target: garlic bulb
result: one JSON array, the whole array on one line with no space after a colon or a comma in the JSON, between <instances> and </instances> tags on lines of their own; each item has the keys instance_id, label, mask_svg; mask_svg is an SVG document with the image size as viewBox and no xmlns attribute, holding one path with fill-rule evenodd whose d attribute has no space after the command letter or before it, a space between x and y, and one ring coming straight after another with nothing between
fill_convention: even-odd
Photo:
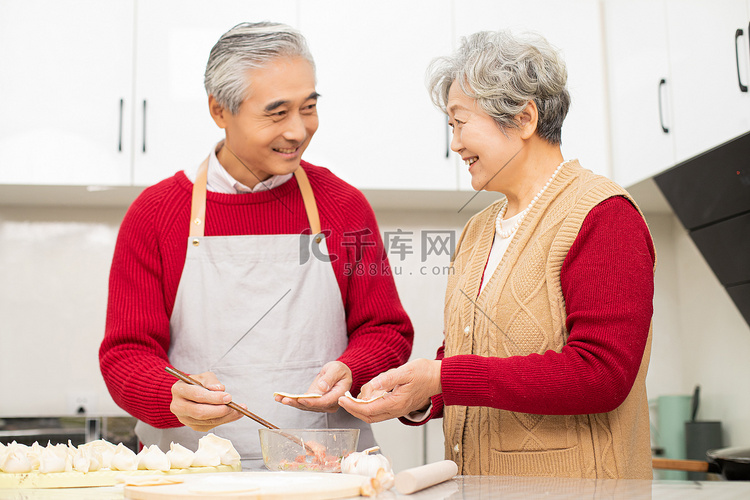
<instances>
[{"instance_id":1,"label":"garlic bulb","mask_svg":"<svg viewBox=\"0 0 750 500\"><path fill-rule=\"evenodd\" d=\"M192 464L195 453L183 446L172 442L170 445L170 449L166 454L170 461L171 468L178 468L176 469L189 468Z\"/></svg>"},{"instance_id":2,"label":"garlic bulb","mask_svg":"<svg viewBox=\"0 0 750 500\"><path fill-rule=\"evenodd\" d=\"M161 451L158 446L154 444L147 448L144 448L138 455L138 468L140 469L155 470L168 471L171 467L169 460L164 452Z\"/></svg>"},{"instance_id":3,"label":"garlic bulb","mask_svg":"<svg viewBox=\"0 0 750 500\"><path fill-rule=\"evenodd\" d=\"M138 459L136 454L122 443L119 443L111 460L111 468L115 470L124 471L132 471L138 469Z\"/></svg>"},{"instance_id":4,"label":"garlic bulb","mask_svg":"<svg viewBox=\"0 0 750 500\"><path fill-rule=\"evenodd\" d=\"M341 464L341 473L356 474L375 478L381 468L387 473L392 473L392 467L390 461L385 455L379 454L370 454L371 452L379 450L379 447L374 447L360 452L354 452L343 458Z\"/></svg>"}]
</instances>

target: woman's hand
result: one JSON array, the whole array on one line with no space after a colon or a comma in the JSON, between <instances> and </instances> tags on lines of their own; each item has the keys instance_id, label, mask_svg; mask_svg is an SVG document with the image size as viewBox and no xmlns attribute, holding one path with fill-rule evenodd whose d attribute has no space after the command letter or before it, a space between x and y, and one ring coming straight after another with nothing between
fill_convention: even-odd
<instances>
[{"instance_id":1,"label":"woman's hand","mask_svg":"<svg viewBox=\"0 0 750 500\"><path fill-rule=\"evenodd\" d=\"M416 359L379 375L363 386L362 390L358 398L367 400L384 393L383 397L368 403L357 403L345 397L339 398L339 405L356 417L368 423L378 422L407 415L414 411L421 410L429 406L431 397L441 392L440 370L441 366L441 360Z\"/></svg>"},{"instance_id":2,"label":"woman's hand","mask_svg":"<svg viewBox=\"0 0 750 500\"><path fill-rule=\"evenodd\" d=\"M196 375L191 375L192 378L201 383L204 387L192 385L178 380L172 387L172 401L169 409L176 415L180 422L194 430L202 432L206 432L219 425L235 421L242 417L242 414L225 405L233 400L228 393L224 392L225 386L219 382L216 376L211 372L206 372ZM245 409L245 405L240 405Z\"/></svg>"},{"instance_id":3,"label":"woman's hand","mask_svg":"<svg viewBox=\"0 0 750 500\"><path fill-rule=\"evenodd\" d=\"M308 389L306 393L322 394L321 398L293 398L283 397L279 395L274 397L277 402L303 410L319 412L325 412L332 413L338 410L339 406L338 400L342 396L351 388L353 380L351 371L347 365L339 361L333 361L325 364Z\"/></svg>"}]
</instances>

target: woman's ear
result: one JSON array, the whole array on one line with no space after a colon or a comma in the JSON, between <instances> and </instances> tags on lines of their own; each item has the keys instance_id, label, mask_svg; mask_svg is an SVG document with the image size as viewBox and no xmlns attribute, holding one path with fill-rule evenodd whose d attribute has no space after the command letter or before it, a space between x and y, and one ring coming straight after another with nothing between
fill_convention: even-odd
<instances>
[{"instance_id":1,"label":"woman's ear","mask_svg":"<svg viewBox=\"0 0 750 500\"><path fill-rule=\"evenodd\" d=\"M217 101L213 95L209 95L209 109L211 116L219 128L225 129L227 125L225 115L230 112L225 108Z\"/></svg>"},{"instance_id":2,"label":"woman's ear","mask_svg":"<svg viewBox=\"0 0 750 500\"><path fill-rule=\"evenodd\" d=\"M519 134L522 139L527 139L534 135L536 131L538 123L538 109L535 102L532 99L527 105L522 112L516 115L516 120L519 125Z\"/></svg>"}]
</instances>

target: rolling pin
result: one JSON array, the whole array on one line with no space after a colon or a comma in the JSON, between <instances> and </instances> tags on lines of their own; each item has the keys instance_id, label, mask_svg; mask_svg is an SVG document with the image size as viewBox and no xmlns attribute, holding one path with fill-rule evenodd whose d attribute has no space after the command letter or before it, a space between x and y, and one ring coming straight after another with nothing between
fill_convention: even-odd
<instances>
[{"instance_id":1,"label":"rolling pin","mask_svg":"<svg viewBox=\"0 0 750 500\"><path fill-rule=\"evenodd\" d=\"M457 464L450 460L445 460L405 470L395 475L395 487L400 494L407 495L437 484L448 480L454 477L458 471Z\"/></svg>"}]
</instances>

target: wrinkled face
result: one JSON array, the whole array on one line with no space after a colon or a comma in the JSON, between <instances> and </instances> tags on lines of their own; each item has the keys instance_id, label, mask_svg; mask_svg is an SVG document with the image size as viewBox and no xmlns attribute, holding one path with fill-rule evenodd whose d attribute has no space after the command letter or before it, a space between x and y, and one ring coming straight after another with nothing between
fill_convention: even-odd
<instances>
[{"instance_id":1,"label":"wrinkled face","mask_svg":"<svg viewBox=\"0 0 750 500\"><path fill-rule=\"evenodd\" d=\"M242 162L262 179L275 175L291 173L299 167L301 157L318 127L318 119L316 107L318 95L315 90L315 75L311 64L302 57L279 57L263 67L248 72L248 80L251 84L248 96L242 103L236 115L225 110L222 114L223 123L216 122L226 131L226 143Z\"/></svg>"},{"instance_id":2,"label":"wrinkled face","mask_svg":"<svg viewBox=\"0 0 750 500\"><path fill-rule=\"evenodd\" d=\"M508 174L514 167L514 162L509 160L521 149L523 143L516 130L501 130L496 121L480 108L475 100L465 94L458 83L454 82L450 87L446 109L453 132L451 149L461 155L472 177L472 187L476 190L503 191L503 186L507 184ZM507 169L499 173L506 164Z\"/></svg>"}]
</instances>

